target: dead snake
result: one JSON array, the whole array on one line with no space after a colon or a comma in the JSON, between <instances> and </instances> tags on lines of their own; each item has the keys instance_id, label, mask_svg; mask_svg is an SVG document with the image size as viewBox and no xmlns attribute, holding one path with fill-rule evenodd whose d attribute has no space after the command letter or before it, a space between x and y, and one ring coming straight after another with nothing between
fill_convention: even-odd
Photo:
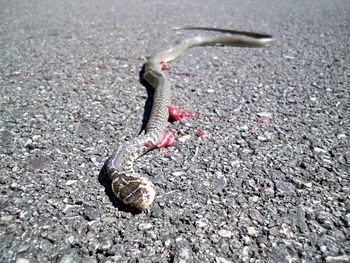
<instances>
[{"instance_id":1,"label":"dead snake","mask_svg":"<svg viewBox=\"0 0 350 263\"><path fill-rule=\"evenodd\" d=\"M126 204L141 210L147 209L151 204L155 197L155 193L154 186L147 176L134 172L133 163L138 157L155 148L170 145L173 141L173 134L165 129L168 122L169 115L167 106L170 105L171 97L171 89L168 81L165 75L162 71L162 64L173 60L181 55L189 48L200 46L226 46L249 47L267 47L275 45L277 42L272 36L265 34L225 29L201 27L189 27L180 29L205 30L219 32L219 35L210 35L191 37L178 42L174 46L151 55L147 60L144 66L144 71L143 78L153 87L155 92L150 117L145 130L145 133L124 144L118 148L107 162L107 171L112 182L112 191L119 200Z\"/></svg>"}]
</instances>

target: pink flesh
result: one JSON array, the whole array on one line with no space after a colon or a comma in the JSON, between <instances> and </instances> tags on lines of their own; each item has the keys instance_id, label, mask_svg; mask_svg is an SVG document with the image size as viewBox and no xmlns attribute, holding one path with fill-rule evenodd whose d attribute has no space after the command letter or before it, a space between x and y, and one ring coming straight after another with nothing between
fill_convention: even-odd
<instances>
[{"instance_id":1,"label":"pink flesh","mask_svg":"<svg viewBox=\"0 0 350 263\"><path fill-rule=\"evenodd\" d=\"M154 145L150 142L145 142L144 145L147 149L151 150L155 147L160 148L166 147L171 145L175 142L175 138L173 133L168 130L164 130L161 134L156 144ZM189 112L183 111L177 111L176 107L174 106L167 106L169 113L170 118L174 121L178 121L183 119L184 118L190 118L194 116L194 114ZM204 134L200 136L199 135L197 136L202 137L206 135L204 131Z\"/></svg>"},{"instance_id":2,"label":"pink flesh","mask_svg":"<svg viewBox=\"0 0 350 263\"><path fill-rule=\"evenodd\" d=\"M169 68L168 63L162 60L160 61L161 69L164 70L169 70Z\"/></svg>"},{"instance_id":3,"label":"pink flesh","mask_svg":"<svg viewBox=\"0 0 350 263\"><path fill-rule=\"evenodd\" d=\"M146 148L150 150L150 149L154 148L152 143L150 142L145 142L144 145Z\"/></svg>"},{"instance_id":4,"label":"pink flesh","mask_svg":"<svg viewBox=\"0 0 350 263\"><path fill-rule=\"evenodd\" d=\"M202 130L200 130L197 132L197 136L199 137L203 137L207 136L206 132Z\"/></svg>"},{"instance_id":5,"label":"pink flesh","mask_svg":"<svg viewBox=\"0 0 350 263\"><path fill-rule=\"evenodd\" d=\"M162 134L159 141L157 142L156 147L159 148L166 147L171 145L175 142L175 138L173 133L171 131L167 130L165 130Z\"/></svg>"},{"instance_id":6,"label":"pink flesh","mask_svg":"<svg viewBox=\"0 0 350 263\"><path fill-rule=\"evenodd\" d=\"M183 119L184 118L191 118L195 115L193 113L184 111L178 111L175 106L173 106L169 105L168 108L170 118L174 121L178 121Z\"/></svg>"},{"instance_id":7,"label":"pink flesh","mask_svg":"<svg viewBox=\"0 0 350 263\"><path fill-rule=\"evenodd\" d=\"M154 147L161 148L166 147L171 145L175 142L175 138L173 133L170 131L168 130L164 130L160 135L158 140L155 145L152 143L148 141L144 143L144 146L149 150L156 148Z\"/></svg>"}]
</instances>

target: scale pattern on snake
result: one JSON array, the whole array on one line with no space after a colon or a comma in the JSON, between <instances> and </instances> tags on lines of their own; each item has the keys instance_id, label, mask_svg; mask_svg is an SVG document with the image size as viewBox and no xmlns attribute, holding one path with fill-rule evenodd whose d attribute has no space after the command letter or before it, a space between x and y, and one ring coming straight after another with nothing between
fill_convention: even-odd
<instances>
[{"instance_id":1,"label":"scale pattern on snake","mask_svg":"<svg viewBox=\"0 0 350 263\"><path fill-rule=\"evenodd\" d=\"M199 46L226 46L249 47L267 47L275 45L277 42L271 35L252 32L238 31L225 29L202 27L188 27L175 30L204 30L218 32L221 34L215 35L201 35L185 39L177 43L173 46L169 48L156 53L149 57L145 64L143 77L155 90L151 114L145 130L145 133L124 144L118 148L107 162L107 171L112 182L112 191L119 200L126 204L141 210L148 209L155 197L154 185L147 176L134 172L133 163L137 158L153 149L171 145L174 141L174 136L170 131L166 130L169 116L168 107L171 102L171 89L168 81L165 75L162 71L162 64L171 61L183 54L187 49Z\"/></svg>"}]
</instances>

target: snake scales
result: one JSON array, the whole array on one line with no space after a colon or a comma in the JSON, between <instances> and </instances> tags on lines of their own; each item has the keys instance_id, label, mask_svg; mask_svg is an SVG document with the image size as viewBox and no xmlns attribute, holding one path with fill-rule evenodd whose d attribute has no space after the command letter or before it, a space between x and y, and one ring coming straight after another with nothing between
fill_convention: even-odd
<instances>
[{"instance_id":1,"label":"snake scales","mask_svg":"<svg viewBox=\"0 0 350 263\"><path fill-rule=\"evenodd\" d=\"M168 122L169 115L167 106L170 105L171 97L171 91L169 83L164 73L163 74L161 64L173 60L181 55L189 48L200 46L227 46L250 47L266 47L275 45L278 42L270 35L258 33L215 28L199 27L189 27L187 28L180 28L186 30L206 30L221 33L217 35L198 36L182 40L171 47L156 53L149 57L145 64L143 77L155 90L151 114L145 130L145 133L124 144L118 148L107 162L107 171L112 182L112 190L116 197L124 203L140 210L147 209L153 201L155 197L154 185L147 176L134 172L133 163L138 157L155 148L159 148L169 145L173 142L173 134L165 129Z\"/></svg>"}]
</instances>

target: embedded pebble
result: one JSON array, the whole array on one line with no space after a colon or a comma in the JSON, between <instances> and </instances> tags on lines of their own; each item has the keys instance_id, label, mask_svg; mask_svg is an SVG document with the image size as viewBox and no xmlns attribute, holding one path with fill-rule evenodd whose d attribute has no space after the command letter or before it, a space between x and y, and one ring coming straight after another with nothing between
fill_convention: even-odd
<instances>
[{"instance_id":1,"label":"embedded pebble","mask_svg":"<svg viewBox=\"0 0 350 263\"><path fill-rule=\"evenodd\" d=\"M294 193L295 187L294 185L288 182L278 181L276 184L276 186L277 190L281 193L287 194L291 194Z\"/></svg>"},{"instance_id":2,"label":"embedded pebble","mask_svg":"<svg viewBox=\"0 0 350 263\"><path fill-rule=\"evenodd\" d=\"M273 117L273 113L264 111L263 112L259 112L256 114L260 117L265 117L271 119Z\"/></svg>"},{"instance_id":3,"label":"embedded pebble","mask_svg":"<svg viewBox=\"0 0 350 263\"><path fill-rule=\"evenodd\" d=\"M255 209L250 209L249 212L249 216L251 219L256 221L260 223L264 223L265 219L264 218L261 214L259 210Z\"/></svg>"},{"instance_id":4,"label":"embedded pebble","mask_svg":"<svg viewBox=\"0 0 350 263\"><path fill-rule=\"evenodd\" d=\"M329 263L346 263L350 262L350 256L348 255L342 255L340 256L327 256L325 259L326 262Z\"/></svg>"},{"instance_id":5,"label":"embedded pebble","mask_svg":"<svg viewBox=\"0 0 350 263\"><path fill-rule=\"evenodd\" d=\"M249 201L251 202L255 202L254 203L258 201L259 201L260 198L257 196L251 196L253 197L249 197Z\"/></svg>"},{"instance_id":6,"label":"embedded pebble","mask_svg":"<svg viewBox=\"0 0 350 263\"><path fill-rule=\"evenodd\" d=\"M225 259L227 258L220 257L216 257L215 259L216 263L232 263L232 261Z\"/></svg>"},{"instance_id":7,"label":"embedded pebble","mask_svg":"<svg viewBox=\"0 0 350 263\"><path fill-rule=\"evenodd\" d=\"M64 255L63 255L59 261L59 263L77 263L81 261L81 259L78 255L74 254L66 254Z\"/></svg>"},{"instance_id":8,"label":"embedded pebble","mask_svg":"<svg viewBox=\"0 0 350 263\"><path fill-rule=\"evenodd\" d=\"M68 186L75 184L75 183L79 181L76 180L69 180L64 184Z\"/></svg>"},{"instance_id":9,"label":"embedded pebble","mask_svg":"<svg viewBox=\"0 0 350 263\"><path fill-rule=\"evenodd\" d=\"M327 151L324 149L318 147L314 147L314 150L315 154L327 154Z\"/></svg>"},{"instance_id":10,"label":"embedded pebble","mask_svg":"<svg viewBox=\"0 0 350 263\"><path fill-rule=\"evenodd\" d=\"M173 172L172 175L175 176L182 176L186 174L186 172L182 171L176 171L178 172Z\"/></svg>"},{"instance_id":11,"label":"embedded pebble","mask_svg":"<svg viewBox=\"0 0 350 263\"><path fill-rule=\"evenodd\" d=\"M141 230L148 230L152 228L154 226L150 223L141 223L143 224L139 224L138 229Z\"/></svg>"},{"instance_id":12,"label":"embedded pebble","mask_svg":"<svg viewBox=\"0 0 350 263\"><path fill-rule=\"evenodd\" d=\"M90 257L84 257L82 258L80 263L96 263L98 262L94 259Z\"/></svg>"},{"instance_id":13,"label":"embedded pebble","mask_svg":"<svg viewBox=\"0 0 350 263\"><path fill-rule=\"evenodd\" d=\"M187 140L191 139L191 135L185 135L180 137L179 136L178 141L183 142L187 141Z\"/></svg>"},{"instance_id":14,"label":"embedded pebble","mask_svg":"<svg viewBox=\"0 0 350 263\"><path fill-rule=\"evenodd\" d=\"M257 236L258 232L257 232L255 227L246 227L248 235L251 236Z\"/></svg>"},{"instance_id":15,"label":"embedded pebble","mask_svg":"<svg viewBox=\"0 0 350 263\"><path fill-rule=\"evenodd\" d=\"M230 238L232 236L232 232L227 230L219 230L218 233L219 236L225 238Z\"/></svg>"},{"instance_id":16,"label":"embedded pebble","mask_svg":"<svg viewBox=\"0 0 350 263\"><path fill-rule=\"evenodd\" d=\"M13 221L14 217L10 215L2 215L4 216L0 216L0 221L7 222Z\"/></svg>"},{"instance_id":17,"label":"embedded pebble","mask_svg":"<svg viewBox=\"0 0 350 263\"><path fill-rule=\"evenodd\" d=\"M279 233L279 227L275 226L276 227L271 227L269 230L269 234L273 236L277 236Z\"/></svg>"},{"instance_id":18,"label":"embedded pebble","mask_svg":"<svg viewBox=\"0 0 350 263\"><path fill-rule=\"evenodd\" d=\"M312 182L305 182L304 184L306 187L311 188L312 186Z\"/></svg>"},{"instance_id":19,"label":"embedded pebble","mask_svg":"<svg viewBox=\"0 0 350 263\"><path fill-rule=\"evenodd\" d=\"M237 159L238 160L235 160L231 161L231 166L234 167L239 167L241 162L241 161Z\"/></svg>"},{"instance_id":20,"label":"embedded pebble","mask_svg":"<svg viewBox=\"0 0 350 263\"><path fill-rule=\"evenodd\" d=\"M348 138L347 137L347 135L345 134L341 134L343 133L339 134L338 133L337 137L339 140L344 139Z\"/></svg>"},{"instance_id":21,"label":"embedded pebble","mask_svg":"<svg viewBox=\"0 0 350 263\"><path fill-rule=\"evenodd\" d=\"M202 220L197 220L196 222L196 226L199 228L203 228L207 226L208 224L207 219L200 219Z\"/></svg>"},{"instance_id":22,"label":"embedded pebble","mask_svg":"<svg viewBox=\"0 0 350 263\"><path fill-rule=\"evenodd\" d=\"M344 156L345 161L348 163L350 163L350 151L346 151L348 152L345 152L343 156Z\"/></svg>"},{"instance_id":23,"label":"embedded pebble","mask_svg":"<svg viewBox=\"0 0 350 263\"><path fill-rule=\"evenodd\" d=\"M175 253L174 262L182 262L184 263L193 261L193 253L188 241L181 237L179 237L175 239L176 245Z\"/></svg>"},{"instance_id":24,"label":"embedded pebble","mask_svg":"<svg viewBox=\"0 0 350 263\"><path fill-rule=\"evenodd\" d=\"M215 89L207 89L206 92L209 93L214 93L215 91Z\"/></svg>"}]
</instances>

